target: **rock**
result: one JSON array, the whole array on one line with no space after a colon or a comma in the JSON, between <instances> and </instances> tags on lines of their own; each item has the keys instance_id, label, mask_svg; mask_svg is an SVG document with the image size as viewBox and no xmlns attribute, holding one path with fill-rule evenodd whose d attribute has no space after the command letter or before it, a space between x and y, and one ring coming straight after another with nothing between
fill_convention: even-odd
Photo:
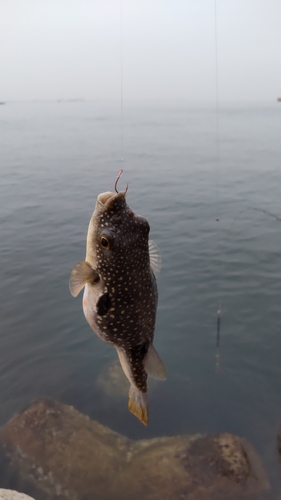
<instances>
[{"instance_id":1,"label":"rock","mask_svg":"<svg viewBox=\"0 0 281 500\"><path fill-rule=\"evenodd\" d=\"M33 498L24 494L13 490L3 489L0 488L0 500L34 500Z\"/></svg>"},{"instance_id":2,"label":"rock","mask_svg":"<svg viewBox=\"0 0 281 500\"><path fill-rule=\"evenodd\" d=\"M120 360L116 360L106 365L104 369L101 372L97 379L96 386L102 391L111 397L118 398L128 398L128 395L130 384L124 373L119 361ZM160 382L148 376L148 387L149 391Z\"/></svg>"},{"instance_id":3,"label":"rock","mask_svg":"<svg viewBox=\"0 0 281 500\"><path fill-rule=\"evenodd\" d=\"M21 413L8 422L0 431L0 442L2 461L5 465L4 477L12 477L13 481L21 485L21 490L34 495L37 500L110 500L114 499L123 500L230 500L262 499L269 488L267 477L259 458L250 444L236 436L226 433L214 436L188 435L133 441L90 419L70 406L51 400L37 400Z\"/></svg>"},{"instance_id":4,"label":"rock","mask_svg":"<svg viewBox=\"0 0 281 500\"><path fill-rule=\"evenodd\" d=\"M122 369L118 360L106 365L100 374L97 379L96 386L102 391L108 395L112 397L128 397L128 393L130 385Z\"/></svg>"}]
</instances>

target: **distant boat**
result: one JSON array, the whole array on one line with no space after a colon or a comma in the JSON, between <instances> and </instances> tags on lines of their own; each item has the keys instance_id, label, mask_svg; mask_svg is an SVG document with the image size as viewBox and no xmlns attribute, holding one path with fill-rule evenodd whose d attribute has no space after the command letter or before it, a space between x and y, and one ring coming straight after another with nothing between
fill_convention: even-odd
<instances>
[{"instance_id":1,"label":"distant boat","mask_svg":"<svg viewBox=\"0 0 281 500\"><path fill-rule=\"evenodd\" d=\"M3 102L0 102L0 105L5 105L7 103Z\"/></svg>"},{"instance_id":2,"label":"distant boat","mask_svg":"<svg viewBox=\"0 0 281 500\"><path fill-rule=\"evenodd\" d=\"M281 97L278 97L277 100L279 102L281 102Z\"/></svg>"}]
</instances>

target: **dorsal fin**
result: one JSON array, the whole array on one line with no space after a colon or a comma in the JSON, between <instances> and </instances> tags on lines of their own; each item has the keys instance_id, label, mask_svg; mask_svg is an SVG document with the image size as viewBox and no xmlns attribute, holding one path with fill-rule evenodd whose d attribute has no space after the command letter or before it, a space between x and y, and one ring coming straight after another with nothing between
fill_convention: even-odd
<instances>
[{"instance_id":1,"label":"dorsal fin","mask_svg":"<svg viewBox=\"0 0 281 500\"><path fill-rule=\"evenodd\" d=\"M156 276L159 274L161 268L162 260L160 252L158 247L154 241L153 240L149 240L149 247L150 265L152 270Z\"/></svg>"},{"instance_id":2,"label":"dorsal fin","mask_svg":"<svg viewBox=\"0 0 281 500\"><path fill-rule=\"evenodd\" d=\"M72 270L69 283L69 288L72 295L76 297L88 281L93 283L93 282L99 278L98 273L94 270L92 268L88 262L84 261L81 261L76 264Z\"/></svg>"},{"instance_id":3,"label":"dorsal fin","mask_svg":"<svg viewBox=\"0 0 281 500\"><path fill-rule=\"evenodd\" d=\"M150 344L150 345L144 359L144 368L147 374L156 379L161 380L165 380L166 378L166 373L164 365L157 352L152 344Z\"/></svg>"}]
</instances>

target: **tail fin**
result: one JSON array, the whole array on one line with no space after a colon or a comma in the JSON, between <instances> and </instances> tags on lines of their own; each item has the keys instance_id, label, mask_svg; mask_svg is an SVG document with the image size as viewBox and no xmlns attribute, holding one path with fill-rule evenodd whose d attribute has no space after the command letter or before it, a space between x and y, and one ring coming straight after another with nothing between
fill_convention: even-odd
<instances>
[{"instance_id":1,"label":"tail fin","mask_svg":"<svg viewBox=\"0 0 281 500\"><path fill-rule=\"evenodd\" d=\"M131 384L129 391L129 398L128 407L131 412L145 425L149 424L148 423L148 411L147 398L146 393L142 393L139 389L132 385Z\"/></svg>"}]
</instances>

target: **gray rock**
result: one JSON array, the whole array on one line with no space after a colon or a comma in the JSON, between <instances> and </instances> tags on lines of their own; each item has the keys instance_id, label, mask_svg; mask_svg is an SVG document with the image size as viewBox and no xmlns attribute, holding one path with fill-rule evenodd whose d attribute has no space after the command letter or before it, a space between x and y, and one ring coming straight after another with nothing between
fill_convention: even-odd
<instances>
[{"instance_id":1,"label":"gray rock","mask_svg":"<svg viewBox=\"0 0 281 500\"><path fill-rule=\"evenodd\" d=\"M128 397L128 393L130 385L122 369L118 360L106 365L98 377L96 383L96 387L108 395L115 398Z\"/></svg>"},{"instance_id":2,"label":"gray rock","mask_svg":"<svg viewBox=\"0 0 281 500\"><path fill-rule=\"evenodd\" d=\"M128 395L130 384L124 373L120 364L119 359L106 365L98 377L96 383L96 387L111 397L118 398L128 398ZM152 388L160 382L149 377L148 378L148 386L150 393Z\"/></svg>"},{"instance_id":3,"label":"gray rock","mask_svg":"<svg viewBox=\"0 0 281 500\"><path fill-rule=\"evenodd\" d=\"M13 490L3 489L0 488L0 500L33 500L35 499L31 497L19 492Z\"/></svg>"},{"instance_id":4,"label":"gray rock","mask_svg":"<svg viewBox=\"0 0 281 500\"><path fill-rule=\"evenodd\" d=\"M13 474L13 480L25 485L24 491L28 492L32 491L37 500L102 500L230 500L263 499L269 488L267 477L260 460L251 445L238 437L227 433L213 436L188 435L133 441L90 419L70 406L51 400L38 400L4 426L0 434L0 446L6 460L6 475Z\"/></svg>"}]
</instances>

